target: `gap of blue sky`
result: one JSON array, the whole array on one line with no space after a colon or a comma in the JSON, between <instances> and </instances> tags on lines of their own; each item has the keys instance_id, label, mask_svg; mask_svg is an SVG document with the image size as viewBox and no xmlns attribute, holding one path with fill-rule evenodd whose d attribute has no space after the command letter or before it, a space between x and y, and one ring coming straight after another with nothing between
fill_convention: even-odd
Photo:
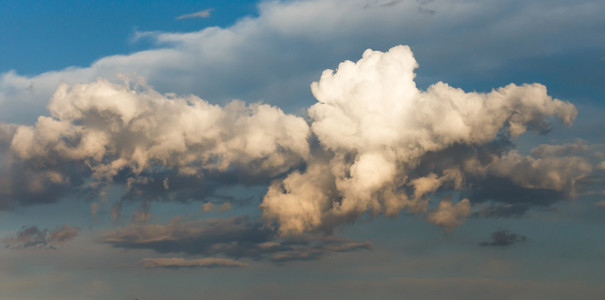
<instances>
[{"instance_id":1,"label":"gap of blue sky","mask_svg":"<svg viewBox=\"0 0 605 300\"><path fill-rule=\"evenodd\" d=\"M190 0L168 1L146 1L142 0L126 1L111 0L107 1L80 1L74 0L44 1L26 0L22 1L2 0L0 4L0 72L11 70L23 75L32 75L51 70L59 70L69 66L87 66L101 57L118 54L125 54L150 48L152 44L145 40L134 40L136 31L188 32L200 30L210 26L227 27L243 16L254 17L257 13L256 6L257 0L224 0L196 1ZM209 18L176 19L180 16L205 10L211 9Z\"/></svg>"}]
</instances>

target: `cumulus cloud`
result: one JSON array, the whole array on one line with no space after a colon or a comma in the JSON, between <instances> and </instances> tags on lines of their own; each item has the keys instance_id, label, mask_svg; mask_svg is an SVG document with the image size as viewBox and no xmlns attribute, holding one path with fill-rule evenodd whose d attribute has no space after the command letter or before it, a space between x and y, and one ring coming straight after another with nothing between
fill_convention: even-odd
<instances>
[{"instance_id":1,"label":"cumulus cloud","mask_svg":"<svg viewBox=\"0 0 605 300\"><path fill-rule=\"evenodd\" d=\"M578 113L571 103L549 97L545 86L539 84L509 85L484 93L463 91L440 81L424 90L416 88L414 71L418 65L409 46L395 46L387 52L366 50L358 62L345 61L335 70L325 70L319 81L311 83L311 89L318 102L309 108L307 119L285 113L279 108L261 103L247 104L236 100L224 106L214 105L197 97L158 93L141 79L120 84L101 79L89 84L60 85L48 105L51 116L41 116L33 126L2 124L0 139L5 150L1 180L3 206L30 204L36 201L50 202L65 193L86 190L91 194L100 194L113 183L123 186L126 192L111 210L114 219L119 217L123 201L137 201L141 203L132 218L136 223L149 221L151 201L160 200L202 198L223 184L270 184L260 206L265 221L285 236L317 231L329 232L336 226L353 221L365 214L395 216L403 209L413 213L428 213L428 220L449 230L464 222L473 202L490 200L548 205L561 198L574 196L576 183L592 172L592 165L577 152L588 149L582 142L571 145L540 145L529 155L521 155L510 141L527 131L542 135L550 130L552 115L570 126ZM447 191L460 191L470 195L455 201L442 201L435 210L429 211L435 195ZM230 210L230 201L223 199L218 211ZM201 211L217 209L211 201Z\"/></svg>"},{"instance_id":2,"label":"cumulus cloud","mask_svg":"<svg viewBox=\"0 0 605 300\"><path fill-rule=\"evenodd\" d=\"M514 184L530 189L537 188L558 191L570 191L576 180L590 172L592 168L580 157L556 157L536 158L519 155L516 151L490 153L482 162L471 155L464 165L449 161L431 166L427 173L419 174L416 170L425 156L437 153L448 156L459 147L477 148L491 143L502 133L514 138L528 131L542 133L549 130L549 116L556 115L565 125L570 125L578 113L572 104L548 96L545 87L539 84L511 85L486 93L466 92L439 81L424 91L416 88L414 69L418 66L409 47L397 46L386 52L366 50L358 62L347 61L340 64L336 71L326 69L319 80L310 86L318 102L308 110L312 130L323 149L334 154L326 163L311 164L304 174L297 171L271 186L261 205L265 218L277 222L283 235L321 228L325 224L355 219L365 213L395 215L402 209L407 208L414 212L426 212L430 195L441 189L463 189L467 177L500 177L510 179ZM447 228L459 225L470 212L470 200L462 200L454 207L447 201L440 204L438 209L430 214L429 220Z\"/></svg>"},{"instance_id":3,"label":"cumulus cloud","mask_svg":"<svg viewBox=\"0 0 605 300\"><path fill-rule=\"evenodd\" d=\"M237 268L246 267L247 264L240 262L236 260L223 258L212 258L190 259L176 258L145 258L140 261L141 265L146 268L170 268L174 269L185 268L210 268L233 267Z\"/></svg>"},{"instance_id":4,"label":"cumulus cloud","mask_svg":"<svg viewBox=\"0 0 605 300\"><path fill-rule=\"evenodd\" d=\"M40 229L36 226L23 227L15 236L11 236L3 239L6 248L16 249L25 248L34 248L55 249L59 246L73 239L77 236L80 229L80 227L70 226L63 224L50 231L47 229Z\"/></svg>"},{"instance_id":5,"label":"cumulus cloud","mask_svg":"<svg viewBox=\"0 0 605 300\"><path fill-rule=\"evenodd\" d=\"M464 199L454 205L450 199L443 199L439 204L439 205L436 209L429 213L428 218L429 221L435 224L443 227L447 230L450 230L462 224L464 220L470 213L471 205L469 199Z\"/></svg>"},{"instance_id":6,"label":"cumulus cloud","mask_svg":"<svg viewBox=\"0 0 605 300\"><path fill-rule=\"evenodd\" d=\"M194 13L186 14L179 16L176 19L178 20L192 18L206 18L210 17L211 13L214 10L212 9L204 9L206 10L199 11Z\"/></svg>"},{"instance_id":7,"label":"cumulus cloud","mask_svg":"<svg viewBox=\"0 0 605 300\"><path fill-rule=\"evenodd\" d=\"M525 242L526 238L527 237L510 232L507 230L503 229L496 231L491 234L491 240L482 242L478 245L485 246L506 247L518 243Z\"/></svg>"},{"instance_id":8,"label":"cumulus cloud","mask_svg":"<svg viewBox=\"0 0 605 300\"><path fill-rule=\"evenodd\" d=\"M108 231L101 238L102 242L107 243L119 248L130 249L150 249L159 253L182 253L190 255L201 255L212 258L218 256L222 256L234 259L246 258L256 260L267 260L277 262L318 259L327 254L338 252L344 252L367 249L372 249L372 245L368 242L361 242L330 236L311 234L304 234L281 239L272 231L262 226L260 222L254 221L247 217L235 217L226 219L214 219L187 221L177 218L165 224L133 224Z\"/></svg>"},{"instance_id":9,"label":"cumulus cloud","mask_svg":"<svg viewBox=\"0 0 605 300\"><path fill-rule=\"evenodd\" d=\"M234 169L254 176L265 173L262 177L269 178L286 171L300 163L309 155L308 137L310 129L302 118L285 114L278 108L262 104L245 104L239 101L234 101L224 107L213 105L195 96L181 97L162 95L143 85L131 86L127 83L121 85L101 79L93 83L73 86L61 85L49 103L51 117L41 116L34 126L4 126L3 135L12 134L9 151L4 161L3 171L23 174L19 176L7 175L1 179L6 187L3 198L32 198L51 190L57 192L83 183L83 178L91 177L98 183L109 183L121 176L128 189L156 182L159 189L168 193L166 178L156 180L153 175L171 170L176 172L173 176L194 178L198 181L212 172L225 173ZM18 190L20 178L29 178L28 183ZM178 186L176 180L171 182L171 190ZM46 201L52 201L52 195L47 195Z\"/></svg>"}]
</instances>

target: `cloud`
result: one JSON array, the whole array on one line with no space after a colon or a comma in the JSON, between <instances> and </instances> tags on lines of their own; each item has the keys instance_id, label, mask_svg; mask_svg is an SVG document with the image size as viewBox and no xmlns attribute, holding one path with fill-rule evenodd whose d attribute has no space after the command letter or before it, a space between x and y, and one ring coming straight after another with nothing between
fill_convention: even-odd
<instances>
[{"instance_id":1,"label":"cloud","mask_svg":"<svg viewBox=\"0 0 605 300\"><path fill-rule=\"evenodd\" d=\"M226 219L213 219L189 221L185 222L180 219L174 219L166 224L134 224L111 230L103 234L101 241L122 249L150 249L159 253L181 253L189 255L202 255L208 257L222 256L234 259L246 258L256 260L267 260L277 262L318 259L330 253L372 249L372 245L368 242L360 242L329 236L309 234L288 237L282 239L278 237L271 231L263 227L262 224L247 217L235 217Z\"/></svg>"},{"instance_id":2,"label":"cloud","mask_svg":"<svg viewBox=\"0 0 605 300\"><path fill-rule=\"evenodd\" d=\"M231 204L228 202L223 203L219 208L220 213L221 212L225 212L231 209Z\"/></svg>"},{"instance_id":3,"label":"cloud","mask_svg":"<svg viewBox=\"0 0 605 300\"><path fill-rule=\"evenodd\" d=\"M470 214L471 205L469 199L464 199L454 205L452 203L451 199L445 199L441 200L441 201L436 209L429 213L428 218L429 221L437 225L441 226L445 228L449 231L463 223L465 218Z\"/></svg>"},{"instance_id":4,"label":"cloud","mask_svg":"<svg viewBox=\"0 0 605 300\"><path fill-rule=\"evenodd\" d=\"M508 81L520 72L527 74L527 67L550 58L549 65L559 71L548 73L560 80L571 78L600 78L598 74L575 68L565 68L565 63L575 63L578 59L568 54L602 48L604 43L600 36L605 5L593 0L554 3L542 0L524 3L492 1L403 1L387 8L363 9L366 4L385 4L391 1L372 1L327 0L323 1L272 1L259 3L257 17L247 17L226 28L208 27L196 32L180 33L154 32L142 33L159 47L124 55L106 56L86 67L70 67L29 76L12 71L0 74L0 119L7 122L32 124L40 114L44 114L47 101L60 83L76 84L93 82L99 77L115 80L118 74L137 74L146 78L158 91L201 95L213 103L226 103L235 98L278 105L287 112L298 112L313 102L307 86L327 66L333 65L343 58L355 57L366 48L385 50L404 41L419 53L424 72L419 80L425 85L437 79L453 81L454 85L469 85L469 78L479 85L471 88L486 89L490 83ZM581 80L572 88L583 89L596 88ZM419 9L440 11L435 15L427 15ZM538 21L551 25L542 27L530 26ZM559 11L568 11L566 15L559 15ZM36 90L27 89L33 84Z\"/></svg>"},{"instance_id":5,"label":"cloud","mask_svg":"<svg viewBox=\"0 0 605 300\"><path fill-rule=\"evenodd\" d=\"M117 220L124 200L141 202L132 219L138 222L149 221L151 201L164 200L190 201L211 196L218 187L233 184L270 185L260 206L267 225L276 227L283 236L319 231L331 232L334 227L353 221L365 214L395 216L403 210L418 214L429 213L428 220L450 230L464 222L473 202L497 201L549 205L562 198L575 196L575 184L592 172L591 164L576 153L589 149L580 142L575 145L541 145L529 155L521 155L510 141L527 131L537 134L549 132L553 115L570 127L578 112L572 104L549 96L545 86L539 84L509 85L485 93L464 91L439 82L422 91L416 87L414 70L418 65L409 46L396 46L385 52L366 50L358 62L345 61L335 70L327 70L310 87L318 102L309 108L307 119L285 113L277 107L259 103L247 104L236 100L224 106L214 105L193 95L160 94L141 79L120 84L101 79L89 84L60 85L48 105L51 117L41 116L33 126L3 124L4 163L0 183L5 187L0 194L5 207L54 201L67 193L101 194L114 184L125 187L125 195L112 206L112 216ZM460 199L455 206L442 201L436 211L429 211L432 196L449 190L468 193L468 200ZM224 198L218 210L229 210L231 200Z\"/></svg>"},{"instance_id":6,"label":"cloud","mask_svg":"<svg viewBox=\"0 0 605 300\"><path fill-rule=\"evenodd\" d=\"M212 258L190 259L176 258L145 258L140 261L141 265L146 268L170 268L174 269L185 268L210 268L233 267L237 268L246 267L247 264L234 260L230 259L220 258Z\"/></svg>"},{"instance_id":7,"label":"cloud","mask_svg":"<svg viewBox=\"0 0 605 300\"><path fill-rule=\"evenodd\" d=\"M494 204L483 207L476 215L480 217L493 217L497 218L502 217L518 217L522 216L525 212L531 208L531 203L508 203L506 204Z\"/></svg>"},{"instance_id":8,"label":"cloud","mask_svg":"<svg viewBox=\"0 0 605 300\"><path fill-rule=\"evenodd\" d=\"M96 218L98 213L99 208L99 204L96 202L92 202L91 205L91 212L92 216Z\"/></svg>"},{"instance_id":9,"label":"cloud","mask_svg":"<svg viewBox=\"0 0 605 300\"><path fill-rule=\"evenodd\" d=\"M215 204L214 204L211 202L207 202L203 204L202 203L201 208L200 206L202 212L210 212L215 210Z\"/></svg>"},{"instance_id":10,"label":"cloud","mask_svg":"<svg viewBox=\"0 0 605 300\"><path fill-rule=\"evenodd\" d=\"M579 140L575 143L571 143L558 145L552 145L544 144L537 147L531 150L532 157L542 158L549 157L553 157L574 155L580 152L584 152L590 149L590 147L585 141Z\"/></svg>"},{"instance_id":11,"label":"cloud","mask_svg":"<svg viewBox=\"0 0 605 300\"><path fill-rule=\"evenodd\" d=\"M213 105L195 96L180 97L160 94L145 85L119 85L100 79L94 83L70 87L61 85L48 104L52 117L41 116L34 126L5 127L6 135L12 134L10 149L5 157L3 170L4 200L16 199L24 205L24 198L37 198L50 202L65 190L81 185L84 178L92 178L99 184L112 182L120 177L130 189L156 182L161 196L178 187L179 180L199 181L200 177L212 172L225 173L235 169L240 173L269 178L286 171L300 163L310 154L307 139L310 130L302 118L285 114L278 108L263 104L245 104L236 100L224 107ZM167 190L164 178L154 178L152 170L167 177L166 170L176 171ZM28 180L27 184L19 185L20 180Z\"/></svg>"},{"instance_id":12,"label":"cloud","mask_svg":"<svg viewBox=\"0 0 605 300\"><path fill-rule=\"evenodd\" d=\"M23 227L15 236L11 236L3 239L6 248L16 249L27 248L34 248L55 249L59 246L73 239L78 235L79 227L69 226L63 224L50 231L47 229L40 229L36 226Z\"/></svg>"},{"instance_id":13,"label":"cloud","mask_svg":"<svg viewBox=\"0 0 605 300\"><path fill-rule=\"evenodd\" d=\"M214 9L210 8L211 9L207 9L193 13L181 15L176 18L178 20L192 18L206 18L210 17L211 13Z\"/></svg>"},{"instance_id":14,"label":"cloud","mask_svg":"<svg viewBox=\"0 0 605 300\"><path fill-rule=\"evenodd\" d=\"M502 229L494 232L491 235L491 240L482 242L478 245L482 246L486 246L505 247L513 245L513 244L525 242L526 238L527 237L519 235L510 232L506 230Z\"/></svg>"},{"instance_id":15,"label":"cloud","mask_svg":"<svg viewBox=\"0 0 605 300\"><path fill-rule=\"evenodd\" d=\"M345 61L337 69L324 71L319 81L313 83L311 87L318 103L309 108L310 125L322 148L332 153L332 157L319 162L311 161L305 173L295 171L283 180L274 182L261 203L264 218L277 222L282 235L320 229L351 221L366 213L394 215L406 208L413 212L426 212L430 195L441 189L464 190L467 179L486 178L505 178L521 188L572 193L575 181L590 173L592 169L584 159L574 156L535 158L498 148L481 161L472 155L462 164L443 159L429 167L428 173L414 171L425 156L438 152L446 158L459 148L473 149L484 146L485 151L502 134L514 138L527 131L542 133L550 128L548 118L554 114L568 127L578 114L573 104L549 97L541 84L509 85L487 93L465 92L439 81L424 91L416 88L414 69L418 66L409 47L397 46L386 52L366 50L359 62ZM438 210L430 214L429 220L451 229L455 225L459 225L470 211L470 200L462 200L454 207L442 201Z\"/></svg>"}]
</instances>

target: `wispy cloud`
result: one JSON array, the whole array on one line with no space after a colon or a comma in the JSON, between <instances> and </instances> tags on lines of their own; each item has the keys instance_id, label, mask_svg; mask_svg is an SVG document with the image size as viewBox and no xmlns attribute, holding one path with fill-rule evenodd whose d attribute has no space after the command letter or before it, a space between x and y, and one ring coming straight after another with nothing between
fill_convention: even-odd
<instances>
[{"instance_id":1,"label":"wispy cloud","mask_svg":"<svg viewBox=\"0 0 605 300\"><path fill-rule=\"evenodd\" d=\"M192 259L176 258L145 258L140 261L141 265L146 268L170 268L174 269L185 268L207 268L230 267L246 267L247 264L231 259L221 258L210 258Z\"/></svg>"},{"instance_id":2,"label":"wispy cloud","mask_svg":"<svg viewBox=\"0 0 605 300\"><path fill-rule=\"evenodd\" d=\"M491 234L491 240L482 242L478 245L482 246L486 246L505 247L510 246L517 243L524 242L527 238L524 236L509 232L510 231L503 229L496 231Z\"/></svg>"},{"instance_id":3,"label":"wispy cloud","mask_svg":"<svg viewBox=\"0 0 605 300\"><path fill-rule=\"evenodd\" d=\"M189 221L185 222L177 217L166 224L133 224L106 232L102 237L102 241L118 248L129 249L149 249L159 253L182 253L190 255L200 255L209 258L220 256L234 259L245 258L256 260L266 260L281 263L290 261L311 260L316 260L327 254L347 252L359 250L369 250L373 248L372 244L366 241L362 242L330 236L315 234L306 234L284 238L277 237L274 231L269 230L258 221L254 221L247 217L236 217L227 219L213 219ZM142 262L144 267L208 267L218 262L230 264L226 261L200 260L186 260L178 258L172 258L168 260L147 259Z\"/></svg>"},{"instance_id":4,"label":"wispy cloud","mask_svg":"<svg viewBox=\"0 0 605 300\"><path fill-rule=\"evenodd\" d=\"M15 236L11 236L4 239L5 247L13 249L30 248L41 248L54 249L59 245L63 244L73 239L78 235L79 227L66 226L65 224L61 226L57 226L54 230L50 231L47 229L40 229L36 226L23 227Z\"/></svg>"},{"instance_id":5,"label":"wispy cloud","mask_svg":"<svg viewBox=\"0 0 605 300\"><path fill-rule=\"evenodd\" d=\"M181 15L176 18L178 20L192 18L207 18L211 16L211 12L215 9L210 8L208 9L207 9L193 13Z\"/></svg>"}]
</instances>

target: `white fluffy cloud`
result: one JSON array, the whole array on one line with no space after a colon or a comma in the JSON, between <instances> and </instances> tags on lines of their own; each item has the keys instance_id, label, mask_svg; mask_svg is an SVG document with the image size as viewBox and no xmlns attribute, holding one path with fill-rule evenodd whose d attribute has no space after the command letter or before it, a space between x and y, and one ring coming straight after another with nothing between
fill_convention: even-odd
<instances>
[{"instance_id":1,"label":"white fluffy cloud","mask_svg":"<svg viewBox=\"0 0 605 300\"><path fill-rule=\"evenodd\" d=\"M195 96L181 98L169 95L162 95L144 86L139 86L140 90L100 79L92 83L72 86L60 85L48 106L52 117L40 117L34 126L18 126L9 147L18 159L26 161L45 160L45 167L66 162L78 162L90 168L93 177L99 179L110 179L121 170L128 168L137 174L156 165L177 169L182 174L195 175L207 169L223 171L231 167L240 166L252 172L280 172L289 168L309 155L307 140L310 130L302 118L285 114L278 108L262 104L245 104L236 100L224 107L213 105ZM48 178L55 183L65 183L67 179L57 172L49 171Z\"/></svg>"},{"instance_id":2,"label":"white fluffy cloud","mask_svg":"<svg viewBox=\"0 0 605 300\"><path fill-rule=\"evenodd\" d=\"M455 205L442 201L436 209L431 209L431 197L440 190L464 190L472 187L468 182L471 178L494 177L505 178L521 188L550 190L572 196L576 181L590 173L592 168L584 158L573 156L572 146L541 146L533 151L533 156L524 156L515 151L487 151L487 158L472 155L453 161L433 160L430 167L418 170L429 155L447 157L456 151L451 147L465 146L467 151L488 145L501 135L516 137L527 131L542 133L549 130L550 116L556 116L566 125L570 125L578 113L572 104L550 97L541 84L508 85L487 93L467 92L439 82L423 90L416 88L414 69L418 66L409 47L397 46L386 52L366 50L360 60L342 62L336 71L326 70L311 89L318 102L308 109L308 120L286 113L274 106L234 101L223 107L211 104L195 96L179 96L159 93L140 80L133 83L116 84L102 78L88 84L60 85L48 105L51 117L41 116L33 126L2 124L1 142L5 151L4 175L0 176L4 198L25 198L82 186L88 177L92 186L108 185L127 172L129 178L121 180L128 190L155 180L163 193L169 193L184 185L200 185L210 173L238 172L266 181L277 178L269 187L260 207L266 220L277 225L281 234L298 234L309 231L330 230L335 226L352 221L367 213L395 216L404 208L414 213L429 213L428 220L449 229L461 224L470 212L470 200L461 200ZM132 218L137 221L148 221L151 199L141 199L143 203ZM178 179L158 178L165 171L179 174ZM118 218L121 205L117 203L111 211ZM231 204L223 203L219 211L229 210ZM207 204L200 209L207 211L215 209Z\"/></svg>"},{"instance_id":3,"label":"white fluffy cloud","mask_svg":"<svg viewBox=\"0 0 605 300\"><path fill-rule=\"evenodd\" d=\"M496 156L491 164L461 167L444 170L439 175L434 173L415 177L412 172L424 154L448 150L453 145L484 145L495 139L499 133L507 132L514 138L528 130L542 132L547 129L549 116L556 115L565 125L570 125L578 113L572 104L548 96L545 87L539 84L511 85L486 93L466 92L441 82L432 85L425 91L419 90L414 82L416 62L409 47L397 46L386 52L366 50L358 62L347 61L340 64L337 71L325 70L319 81L312 84L312 90L318 102L309 109L311 127L323 149L333 154L329 162L309 167L305 173L294 172L282 181L274 183L265 197L262 206L265 218L277 221L283 233L295 233L316 229L333 222L337 223L357 218L367 212L395 215L406 206L415 212L427 211L429 195L445 185L458 189L463 187L464 173L477 172L510 178L523 187L561 190L571 188L576 180L592 170L582 158L550 159L537 159L520 156L514 151L501 158ZM449 202L442 202L437 210L429 215L429 221L450 228L463 222L463 218L470 213L470 202L465 199L454 206Z\"/></svg>"},{"instance_id":4,"label":"white fluffy cloud","mask_svg":"<svg viewBox=\"0 0 605 300\"><path fill-rule=\"evenodd\" d=\"M539 84L509 85L487 93L467 92L439 82L423 90L416 88L414 69L418 66L409 47L397 46L386 52L366 50L360 60L342 62L336 71L326 70L311 89L318 102L308 109L308 120L286 113L274 106L234 101L223 107L211 104L195 96L179 96L159 93L140 80L133 83L116 84L102 78L88 84L60 85L48 105L51 117L41 116L33 126L2 124L0 140L5 151L4 175L0 176L4 198L27 198L79 187L89 178L91 186L108 185L126 173L128 179L121 179L127 190L155 181L162 193L170 193L185 185L201 185L209 174L231 172L246 174L264 182L277 178L269 187L260 207L267 222L276 224L282 234L296 234L318 230L330 231L334 226L355 220L365 214L395 216L404 208L413 213L429 213L428 220L449 230L462 223L470 211L470 200L461 200L455 205L443 200L434 210L430 200L437 191L463 191L472 187L469 179L490 177L504 178L521 188L550 190L572 197L576 181L585 177L593 170L585 158L574 156L572 146L539 146L530 157L503 149L489 150L482 157L471 155L454 161L446 159L462 146L468 151L490 144L501 135L515 138L527 131L542 133L549 131L551 116L556 116L566 125L571 125L577 114L574 105L548 96L545 86ZM151 199L145 198L133 217L137 221L148 221ZM111 210L115 218L119 216L121 204L117 203ZM156 177L171 173L179 174L176 180ZM223 211L230 209L230 203L223 203L218 210ZM207 211L215 209L207 204L200 209ZM437 156L426 166L430 155Z\"/></svg>"}]
</instances>

